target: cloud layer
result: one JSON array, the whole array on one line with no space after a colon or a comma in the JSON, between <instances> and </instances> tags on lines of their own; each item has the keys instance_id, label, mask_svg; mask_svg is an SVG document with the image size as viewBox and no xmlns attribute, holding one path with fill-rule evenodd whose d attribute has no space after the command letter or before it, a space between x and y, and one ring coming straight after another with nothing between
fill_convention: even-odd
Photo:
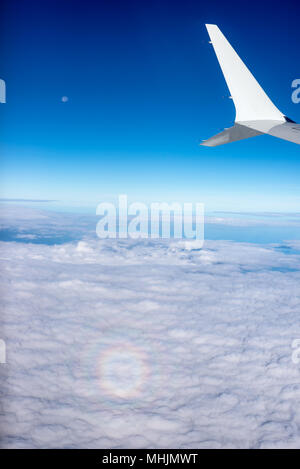
<instances>
[{"instance_id":1,"label":"cloud layer","mask_svg":"<svg viewBox=\"0 0 300 469\"><path fill-rule=\"evenodd\" d=\"M299 307L300 257L287 248L208 240L201 250L194 241L81 240L77 242L51 246L42 244L0 243L2 263L1 276L1 335L7 343L7 365L0 365L2 414L1 419L2 447L35 448L229 448L300 447L300 366L292 362L292 341L300 338Z\"/></svg>"}]
</instances>

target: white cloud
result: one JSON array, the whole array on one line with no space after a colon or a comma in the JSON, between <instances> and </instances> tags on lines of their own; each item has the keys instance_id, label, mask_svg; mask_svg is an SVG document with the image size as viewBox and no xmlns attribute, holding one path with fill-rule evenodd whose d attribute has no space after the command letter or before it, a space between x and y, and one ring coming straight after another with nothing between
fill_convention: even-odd
<instances>
[{"instance_id":1,"label":"white cloud","mask_svg":"<svg viewBox=\"0 0 300 469\"><path fill-rule=\"evenodd\" d=\"M296 212L294 213L260 212L214 212L207 215L205 219L206 224L216 224L240 227L257 227L261 226L280 227L298 227L300 223L300 214Z\"/></svg>"},{"instance_id":2,"label":"white cloud","mask_svg":"<svg viewBox=\"0 0 300 469\"><path fill-rule=\"evenodd\" d=\"M82 447L87 448L128 448L299 447L300 441L300 367L292 362L293 339L300 338L299 307L300 256L287 254L273 247L218 241L207 241L202 249L190 241L86 240L77 243L49 246L40 244L0 243L2 261L1 278L1 337L7 341L7 365L0 365L3 414L1 418L2 446L24 448Z\"/></svg>"}]
</instances>

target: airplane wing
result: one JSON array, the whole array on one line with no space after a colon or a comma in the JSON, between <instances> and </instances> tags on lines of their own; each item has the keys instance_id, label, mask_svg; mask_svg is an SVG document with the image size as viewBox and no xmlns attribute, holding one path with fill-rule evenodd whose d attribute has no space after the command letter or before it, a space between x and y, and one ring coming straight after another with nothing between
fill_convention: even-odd
<instances>
[{"instance_id":1,"label":"airplane wing","mask_svg":"<svg viewBox=\"0 0 300 469\"><path fill-rule=\"evenodd\" d=\"M203 141L200 145L207 146L216 146L236 141L256 136L264 134L263 133L254 129L249 128L239 124L236 124L232 127L228 128L216 135L208 139Z\"/></svg>"},{"instance_id":2,"label":"airplane wing","mask_svg":"<svg viewBox=\"0 0 300 469\"><path fill-rule=\"evenodd\" d=\"M232 127L203 142L202 145L209 146L214 146L247 138L265 133L295 143L300 144L300 136L299 125L287 118L273 103L262 88L219 29L216 25L206 25L209 35L234 103L236 111L235 125Z\"/></svg>"},{"instance_id":3,"label":"airplane wing","mask_svg":"<svg viewBox=\"0 0 300 469\"><path fill-rule=\"evenodd\" d=\"M300 144L300 126L299 124L286 122L287 123L277 125L271 128L268 132L268 134L297 144Z\"/></svg>"},{"instance_id":4,"label":"airplane wing","mask_svg":"<svg viewBox=\"0 0 300 469\"><path fill-rule=\"evenodd\" d=\"M260 132L266 134L289 141L300 145L300 125L294 122L289 120L285 121L286 122L261 120L253 121L244 121L243 125L247 127Z\"/></svg>"}]
</instances>

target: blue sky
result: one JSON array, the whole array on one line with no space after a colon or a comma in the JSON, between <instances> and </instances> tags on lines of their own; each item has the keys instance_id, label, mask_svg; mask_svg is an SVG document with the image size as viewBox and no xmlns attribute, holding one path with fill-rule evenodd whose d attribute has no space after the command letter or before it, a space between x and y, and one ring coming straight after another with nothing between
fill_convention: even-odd
<instances>
[{"instance_id":1,"label":"blue sky","mask_svg":"<svg viewBox=\"0 0 300 469\"><path fill-rule=\"evenodd\" d=\"M300 76L298 55L299 33L298 22L300 6L294 0L281 3L251 2L251 7L240 2L160 1L56 1L10 0L1 3L1 31L0 77L7 82L7 104L0 104L1 197L11 198L52 199L77 203L97 203L106 198L125 193L134 200L151 201L204 201L208 210L251 210L298 211L300 206L299 172L300 168L299 146L273 138L264 136L216 148L199 148L198 143L230 125L234 119L234 108L204 25L216 22L278 107L291 118L299 122L300 106L291 102L291 82ZM68 97L68 102L62 102L63 95Z\"/></svg>"}]
</instances>

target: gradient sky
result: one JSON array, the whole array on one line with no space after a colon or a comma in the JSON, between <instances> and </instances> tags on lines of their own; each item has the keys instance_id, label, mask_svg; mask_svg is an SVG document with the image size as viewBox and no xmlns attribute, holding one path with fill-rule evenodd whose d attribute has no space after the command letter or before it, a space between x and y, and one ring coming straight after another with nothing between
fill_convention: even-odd
<instances>
[{"instance_id":1,"label":"gradient sky","mask_svg":"<svg viewBox=\"0 0 300 469\"><path fill-rule=\"evenodd\" d=\"M7 104L0 104L1 198L53 199L67 201L98 203L109 196L125 193L133 200L150 201L203 201L209 210L247 210L300 211L300 146L265 136L215 148L198 147L198 142L232 125L234 118L234 107L206 31L205 23L217 24L275 103L288 116L300 123L300 105L293 104L291 82L300 76L299 51L299 2L289 0L284 2L183 1L165 0L138 1L16 0L2 0L0 14L0 77L7 83ZM68 102L62 102L63 95L68 97Z\"/></svg>"}]
</instances>

